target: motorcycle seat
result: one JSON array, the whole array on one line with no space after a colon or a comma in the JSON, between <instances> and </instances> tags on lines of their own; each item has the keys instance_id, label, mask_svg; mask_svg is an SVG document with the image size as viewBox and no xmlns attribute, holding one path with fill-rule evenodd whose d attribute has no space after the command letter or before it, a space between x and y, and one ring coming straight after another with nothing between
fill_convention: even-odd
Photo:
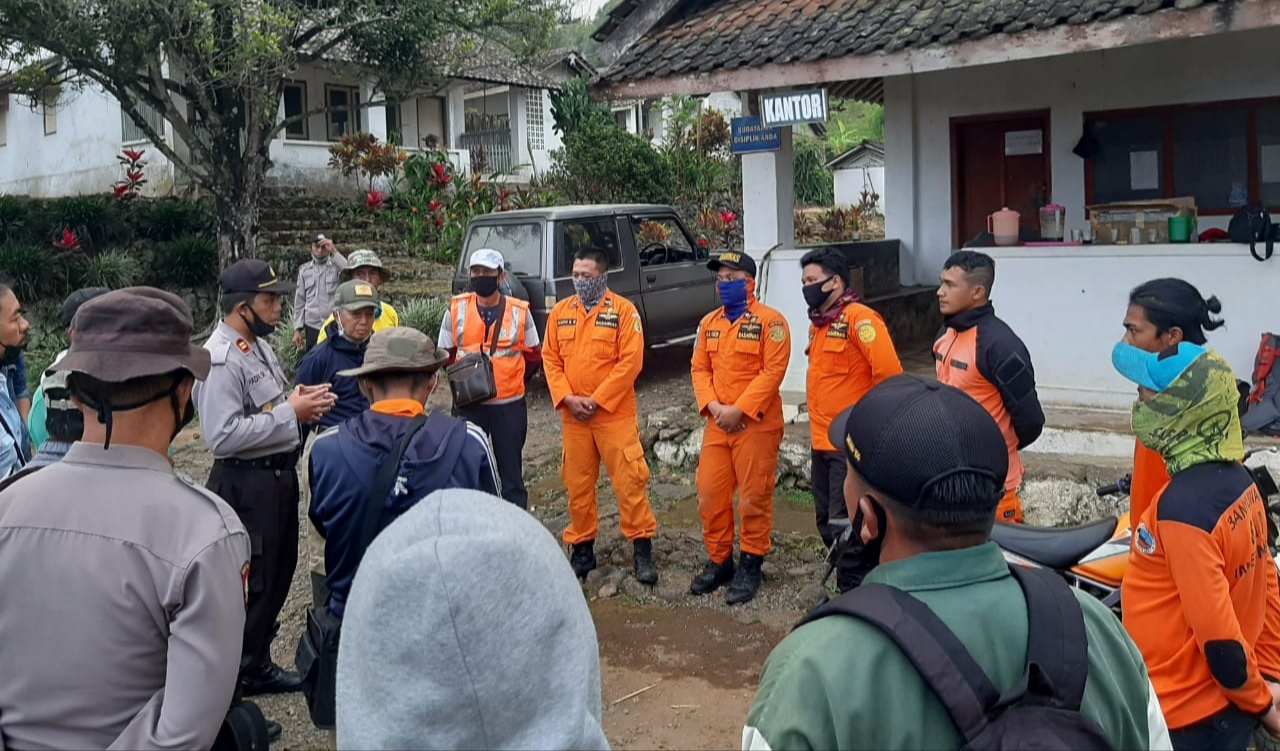
<instances>
[{"instance_id":1,"label":"motorcycle seat","mask_svg":"<svg viewBox=\"0 0 1280 751\"><path fill-rule=\"evenodd\" d=\"M1082 558L1099 547L1114 535L1118 521L1115 517L1073 527L1042 527L996 522L989 538L1003 549L1048 568L1057 569L1067 569L1079 563Z\"/></svg>"}]
</instances>

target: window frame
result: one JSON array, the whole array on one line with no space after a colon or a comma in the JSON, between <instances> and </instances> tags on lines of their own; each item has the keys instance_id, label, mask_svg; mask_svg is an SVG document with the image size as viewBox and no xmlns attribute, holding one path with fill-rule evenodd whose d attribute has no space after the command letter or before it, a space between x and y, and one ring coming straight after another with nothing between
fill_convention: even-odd
<instances>
[{"instance_id":1,"label":"window frame","mask_svg":"<svg viewBox=\"0 0 1280 751\"><path fill-rule=\"evenodd\" d=\"M1094 122L1111 118L1143 116L1160 118L1162 128L1161 141L1162 150L1161 167L1164 176L1160 187L1162 199L1177 198L1174 144L1175 137L1174 116L1181 113L1232 110L1244 110L1246 115L1246 180L1249 202L1258 202L1261 198L1261 176L1258 113L1261 108L1280 106L1280 97L1263 97L1147 107L1089 111L1083 113L1082 121L1084 132L1089 133ZM1096 184L1095 159L1085 159L1085 193L1086 205L1096 205ZM1240 211L1240 207L1196 207L1200 216L1232 216ZM1280 211L1280 205L1268 207L1269 211Z\"/></svg>"},{"instance_id":2,"label":"window frame","mask_svg":"<svg viewBox=\"0 0 1280 751\"><path fill-rule=\"evenodd\" d=\"M573 224L599 223L612 225L618 255L617 264L610 258L610 274L627 268L627 254L623 245L624 235L617 215L602 214L581 217L559 218L555 220L555 235L552 247L552 276L557 279L570 278L575 254L568 253L567 226ZM564 254L564 268L559 268L558 263L560 254Z\"/></svg>"},{"instance_id":3,"label":"window frame","mask_svg":"<svg viewBox=\"0 0 1280 751\"><path fill-rule=\"evenodd\" d=\"M290 116L285 105L284 92L291 88L300 89L302 110L301 114L306 115L309 111L308 86L305 80L288 79L283 82L281 106L284 110L284 119L288 119ZM297 140L306 141L310 140L309 116L305 116L300 122L303 134L297 135L290 133L287 125L283 130L285 140Z\"/></svg>"},{"instance_id":4,"label":"window frame","mask_svg":"<svg viewBox=\"0 0 1280 751\"><path fill-rule=\"evenodd\" d=\"M60 92L55 89L47 88L42 90L40 94L41 102L41 110L43 125L43 132L46 137L56 135L57 131L57 102Z\"/></svg>"},{"instance_id":5,"label":"window frame","mask_svg":"<svg viewBox=\"0 0 1280 751\"><path fill-rule=\"evenodd\" d=\"M704 264L710 260L709 249L701 247L690 234L675 214L667 213L658 214L634 214L630 216L629 224L631 231L631 237L638 257L643 248L639 245L639 236L640 226L646 222L656 222L669 223L674 231L678 232L688 246L693 258L687 260L667 261L662 263L646 265L642 264L645 269L651 269L686 265L691 264Z\"/></svg>"},{"instance_id":6,"label":"window frame","mask_svg":"<svg viewBox=\"0 0 1280 751\"><path fill-rule=\"evenodd\" d=\"M330 142L339 142L344 135L353 135L361 130L360 114L361 108L359 86L345 85L326 83L324 87L326 115L325 120L326 140ZM349 124L352 129L348 134L335 134L333 128L334 124L332 115L339 109L347 115ZM348 95L348 105L342 108L335 108L331 103L331 93L336 90L345 91Z\"/></svg>"}]
</instances>

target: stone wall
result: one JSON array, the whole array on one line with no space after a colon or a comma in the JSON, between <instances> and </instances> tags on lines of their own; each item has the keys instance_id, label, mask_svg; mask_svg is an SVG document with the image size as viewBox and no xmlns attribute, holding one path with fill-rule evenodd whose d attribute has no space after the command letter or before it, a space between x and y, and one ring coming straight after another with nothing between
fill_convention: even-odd
<instances>
[{"instance_id":1,"label":"stone wall","mask_svg":"<svg viewBox=\"0 0 1280 751\"><path fill-rule=\"evenodd\" d=\"M651 467L655 473L692 472L696 470L705 431L705 419L698 414L694 405L680 405L663 409L643 416L641 426L641 440ZM810 450L807 427L801 437L788 433L784 438L780 449L777 471L778 487L810 489Z\"/></svg>"}]
</instances>

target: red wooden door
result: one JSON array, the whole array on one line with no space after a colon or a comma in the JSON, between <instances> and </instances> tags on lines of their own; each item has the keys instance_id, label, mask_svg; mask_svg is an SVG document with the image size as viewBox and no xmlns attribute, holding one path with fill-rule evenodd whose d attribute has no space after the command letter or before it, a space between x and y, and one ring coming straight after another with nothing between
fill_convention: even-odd
<instances>
[{"instance_id":1,"label":"red wooden door","mask_svg":"<svg viewBox=\"0 0 1280 751\"><path fill-rule=\"evenodd\" d=\"M987 216L1007 206L1020 213L1022 230L1039 231L1038 210L1050 201L1049 186L1050 182L1048 113L952 120L953 202L953 239L957 248L987 230Z\"/></svg>"}]
</instances>

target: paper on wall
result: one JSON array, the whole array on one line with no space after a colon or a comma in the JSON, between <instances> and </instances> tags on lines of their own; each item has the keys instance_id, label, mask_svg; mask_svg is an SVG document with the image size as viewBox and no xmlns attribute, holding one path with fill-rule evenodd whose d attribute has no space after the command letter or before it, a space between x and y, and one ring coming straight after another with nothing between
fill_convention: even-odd
<instances>
[{"instance_id":1,"label":"paper on wall","mask_svg":"<svg viewBox=\"0 0 1280 751\"><path fill-rule=\"evenodd\" d=\"M1280 183L1280 144L1261 145L1260 154L1260 178L1262 183Z\"/></svg>"},{"instance_id":2,"label":"paper on wall","mask_svg":"<svg viewBox=\"0 0 1280 751\"><path fill-rule=\"evenodd\" d=\"M1137 191L1159 189L1159 176L1158 172L1159 160L1159 152L1155 150L1135 151L1130 153L1131 190Z\"/></svg>"}]
</instances>

